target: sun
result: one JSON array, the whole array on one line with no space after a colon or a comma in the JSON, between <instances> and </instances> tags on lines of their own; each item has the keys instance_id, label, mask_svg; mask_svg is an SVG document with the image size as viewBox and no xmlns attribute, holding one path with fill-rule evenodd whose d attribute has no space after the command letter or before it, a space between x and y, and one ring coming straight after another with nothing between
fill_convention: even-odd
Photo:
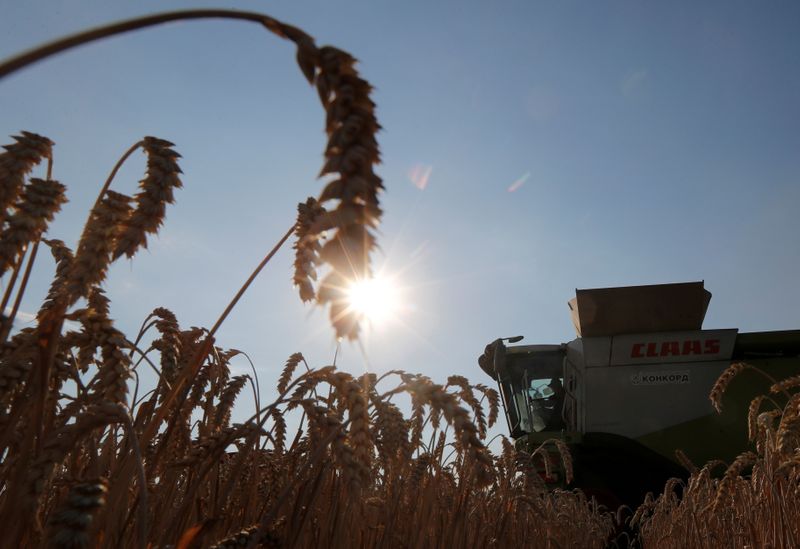
<instances>
[{"instance_id":1,"label":"sun","mask_svg":"<svg viewBox=\"0 0 800 549\"><path fill-rule=\"evenodd\" d=\"M375 326L383 324L396 317L400 307L399 289L392 279L381 276L353 282L347 290L347 297L350 309L362 319Z\"/></svg>"}]
</instances>

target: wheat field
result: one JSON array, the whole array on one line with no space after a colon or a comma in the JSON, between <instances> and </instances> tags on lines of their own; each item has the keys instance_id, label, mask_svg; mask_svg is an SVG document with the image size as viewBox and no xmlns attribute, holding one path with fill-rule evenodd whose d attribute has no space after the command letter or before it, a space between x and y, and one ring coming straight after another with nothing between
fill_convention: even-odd
<instances>
[{"instance_id":1,"label":"wheat field","mask_svg":"<svg viewBox=\"0 0 800 549\"><path fill-rule=\"evenodd\" d=\"M17 306L40 243L52 253L56 271L35 325L13 332L14 307L3 319L4 340L0 357L1 511L6 527L2 532L3 546L104 547L352 546L602 546L614 527L611 516L576 492L548 493L536 468L547 456L544 448L528 456L504 440L502 454L495 456L485 446L487 431L499 418L499 397L495 390L454 375L442 386L423 376L398 371L354 377L331 366L311 369L300 352L290 356L277 383L278 399L256 408L248 421L231 424L231 413L238 396L256 381L255 374L232 376L230 362L239 352L218 347L210 330L181 327L173 312L157 307L131 338L114 328L110 301L101 287L110 263L123 256L132 257L159 228L181 182L178 155L169 141L148 137L137 144L147 156L147 171L134 198L104 187L74 252L59 240L42 236L65 199L65 187L50 178L54 144L45 137L24 131L0 155L5 217L1 246L6 287L4 302ZM306 297L309 250L316 252L320 246L305 239L324 212L314 198L298 205L295 281ZM142 367L157 372L155 387L147 388L138 383ZM47 179L27 178L37 164L46 164ZM569 469L569 454L559 441L553 442Z\"/></svg>"},{"instance_id":2,"label":"wheat field","mask_svg":"<svg viewBox=\"0 0 800 549\"><path fill-rule=\"evenodd\" d=\"M262 404L256 374L232 375L231 361L241 352L218 345L216 332L253 279L285 241L294 236L294 282L302 299L328 308L333 331L341 338L358 338L358 319L349 314L341 290L348 278L370 274L369 258L380 219L377 130L370 84L357 73L353 56L331 46L319 47L301 30L261 15L255 21L297 45L297 61L305 77L319 92L328 140L321 174L333 176L318 196L298 203L297 219L210 328L182 327L175 313L157 306L134 335L116 329L110 299L102 288L110 265L122 257L133 258L159 230L183 183L175 145L161 138L145 137L123 154L102 186L74 250L48 233L48 227L67 198L67 187L54 179L55 143L31 131L15 135L0 156L0 272L3 282L0 368L0 544L4 547L133 547L137 548L198 547L604 547L610 544L650 547L796 547L799 542L800 378L785 379L751 404L749 431L755 447L732 463L686 464L689 481L671 480L662 493L649 496L638 509L605 509L576 489L548 491L543 479L553 465L571 476L570 450L559 439L546 442L529 455L504 438L493 453L486 435L501 413L497 391L455 375L439 383L423 375L400 371L355 376L328 365L309 365L301 353L290 355L277 382L277 399ZM54 259L52 282L33 325L17 330L14 323L33 268L48 269L36 259L46 249ZM135 195L111 189L119 167L136 152L146 155L147 169ZM254 391L256 408L236 411L248 420L232 424L232 410L244 391ZM710 398L718 403L728 381L747 365L734 365L720 378Z\"/></svg>"}]
</instances>

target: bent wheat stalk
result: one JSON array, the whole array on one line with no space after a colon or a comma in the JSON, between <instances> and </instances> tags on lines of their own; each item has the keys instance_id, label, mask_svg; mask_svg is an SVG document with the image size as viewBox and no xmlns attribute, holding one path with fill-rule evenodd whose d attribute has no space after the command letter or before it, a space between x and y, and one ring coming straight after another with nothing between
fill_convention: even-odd
<instances>
[{"instance_id":1,"label":"bent wheat stalk","mask_svg":"<svg viewBox=\"0 0 800 549\"><path fill-rule=\"evenodd\" d=\"M320 100L326 112L326 130L328 141L325 151L325 162L319 176L331 174L336 178L328 183L320 195L319 202L338 201L336 207L319 215L307 231L308 244L301 242L298 246L298 254L317 248L319 253L305 257L308 276L295 277L304 299L312 297L314 291L310 279L315 265L324 264L331 267L315 293L317 303L330 308L330 319L339 337L357 338L359 330L358 320L348 308L345 288L349 282L371 276L370 255L377 243L372 231L378 226L382 214L377 196L384 189L381 178L372 171L380 157L375 135L380 128L374 113L375 105L369 97L373 87L355 71L356 59L346 52L330 46L317 47L311 37L299 29L260 13L219 9L168 12L129 20L97 28L60 39L10 59L0 65L0 78L45 58L83 44L135 30L175 21L214 18L241 20L259 23L275 34L296 43L298 64L309 83L317 88ZM336 231L321 244L322 235L329 230Z\"/></svg>"},{"instance_id":2,"label":"bent wheat stalk","mask_svg":"<svg viewBox=\"0 0 800 549\"><path fill-rule=\"evenodd\" d=\"M23 68L54 55L70 49L109 37L144 28L181 20L204 19L228 19L249 21L262 24L277 34L282 35L273 29L288 27L282 23L268 16L254 12L223 9L200 9L168 12L141 17L112 24L82 32L54 41L11 58L0 65L0 78L7 76Z\"/></svg>"}]
</instances>

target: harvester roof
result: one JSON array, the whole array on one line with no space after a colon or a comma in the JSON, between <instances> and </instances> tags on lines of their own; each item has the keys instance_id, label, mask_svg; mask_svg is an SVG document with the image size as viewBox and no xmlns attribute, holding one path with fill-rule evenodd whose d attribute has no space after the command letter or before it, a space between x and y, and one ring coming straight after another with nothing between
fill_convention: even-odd
<instances>
[{"instance_id":1,"label":"harvester roof","mask_svg":"<svg viewBox=\"0 0 800 549\"><path fill-rule=\"evenodd\" d=\"M704 289L704 283L695 282L594 289L576 289L576 297L569 301L572 320L578 337L598 337L637 333L669 332L701 330L703 321L711 298L711 293Z\"/></svg>"}]
</instances>

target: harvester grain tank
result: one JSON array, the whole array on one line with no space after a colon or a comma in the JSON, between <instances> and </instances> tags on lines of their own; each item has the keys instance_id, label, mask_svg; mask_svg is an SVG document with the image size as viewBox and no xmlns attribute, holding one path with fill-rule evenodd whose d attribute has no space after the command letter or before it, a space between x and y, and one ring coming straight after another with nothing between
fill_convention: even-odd
<instances>
[{"instance_id":1,"label":"harvester grain tank","mask_svg":"<svg viewBox=\"0 0 800 549\"><path fill-rule=\"evenodd\" d=\"M753 397L768 392L772 379L781 379L800 372L800 330L750 333L739 333L737 329L703 330L702 325L711 297L702 282L672 284L581 290L568 303L578 338L566 343L551 345L506 345L501 338L490 344L479 361L481 368L498 382L510 434L519 448L530 451L552 437L566 442L572 453L576 485L607 504L638 503L647 491L658 493L668 478L687 475L675 454L678 449L694 463L701 465L714 458L729 461L748 448L747 413ZM717 378L732 363L740 360L756 367L744 370L732 381L722 399L722 414L715 411L708 396ZM545 479L555 486L563 486L564 476L556 471Z\"/></svg>"}]
</instances>

